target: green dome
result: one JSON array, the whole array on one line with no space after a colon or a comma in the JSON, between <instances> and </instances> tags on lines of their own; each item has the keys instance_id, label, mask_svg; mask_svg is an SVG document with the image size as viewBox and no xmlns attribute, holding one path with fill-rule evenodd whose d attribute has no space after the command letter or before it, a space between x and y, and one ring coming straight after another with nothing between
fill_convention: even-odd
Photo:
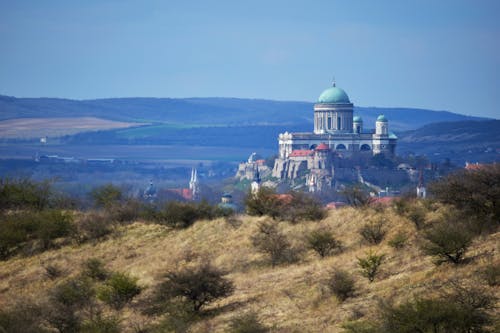
<instances>
[{"instance_id":1,"label":"green dome","mask_svg":"<svg viewBox=\"0 0 500 333\"><path fill-rule=\"evenodd\" d=\"M385 115L379 115L377 119L378 122L388 122L387 117L386 119Z\"/></svg>"},{"instance_id":2,"label":"green dome","mask_svg":"<svg viewBox=\"0 0 500 333\"><path fill-rule=\"evenodd\" d=\"M363 122L362 118L359 116L354 116L353 118L353 122Z\"/></svg>"},{"instance_id":3,"label":"green dome","mask_svg":"<svg viewBox=\"0 0 500 333\"><path fill-rule=\"evenodd\" d=\"M339 104L350 103L349 97L348 96L345 91L335 86L333 86L323 91L319 97L318 100L319 103L328 103Z\"/></svg>"}]
</instances>

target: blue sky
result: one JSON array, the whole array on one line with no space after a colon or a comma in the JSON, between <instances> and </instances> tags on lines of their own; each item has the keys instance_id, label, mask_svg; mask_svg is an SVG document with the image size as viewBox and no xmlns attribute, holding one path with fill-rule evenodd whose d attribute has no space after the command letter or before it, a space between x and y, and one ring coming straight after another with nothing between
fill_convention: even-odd
<instances>
[{"instance_id":1,"label":"blue sky","mask_svg":"<svg viewBox=\"0 0 500 333\"><path fill-rule=\"evenodd\" d=\"M238 1L66 0L0 1L0 94L22 97L58 97L84 99L111 97L205 97L210 96L315 101L323 89L328 88L334 75L338 86L345 89L354 103L363 106L398 106L427 108L488 117L500 118L500 1L468 0L321 1L267 0Z\"/></svg>"}]
</instances>

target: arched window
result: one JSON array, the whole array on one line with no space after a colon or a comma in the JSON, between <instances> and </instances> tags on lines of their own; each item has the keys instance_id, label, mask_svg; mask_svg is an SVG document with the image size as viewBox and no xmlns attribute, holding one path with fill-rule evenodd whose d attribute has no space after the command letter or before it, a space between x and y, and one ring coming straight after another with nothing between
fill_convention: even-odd
<instances>
[{"instance_id":1,"label":"arched window","mask_svg":"<svg viewBox=\"0 0 500 333\"><path fill-rule=\"evenodd\" d=\"M339 144L336 146L336 150L346 150L346 148L344 144Z\"/></svg>"},{"instance_id":2,"label":"arched window","mask_svg":"<svg viewBox=\"0 0 500 333\"><path fill-rule=\"evenodd\" d=\"M360 150L363 151L370 151L371 149L371 147L367 144L363 144L362 146L361 144Z\"/></svg>"}]
</instances>

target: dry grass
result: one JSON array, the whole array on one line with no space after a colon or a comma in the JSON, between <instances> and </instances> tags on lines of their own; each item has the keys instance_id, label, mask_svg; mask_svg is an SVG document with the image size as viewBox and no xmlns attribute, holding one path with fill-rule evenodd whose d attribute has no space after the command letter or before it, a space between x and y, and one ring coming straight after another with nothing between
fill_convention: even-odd
<instances>
[{"instance_id":1,"label":"dry grass","mask_svg":"<svg viewBox=\"0 0 500 333\"><path fill-rule=\"evenodd\" d=\"M80 132L101 130L110 129L125 128L143 125L143 124L115 121L91 117L80 117L76 118L30 118L12 119L0 121L0 138L39 138L45 136L55 137L65 135L75 134Z\"/></svg>"},{"instance_id":2,"label":"dry grass","mask_svg":"<svg viewBox=\"0 0 500 333\"><path fill-rule=\"evenodd\" d=\"M340 332L342 322L364 316L369 318L373 316L381 299L402 300L426 290L437 290L447 280L458 277L471 280L478 279L478 271L492 262L499 262L498 254L500 233L477 239L467 254L468 264L456 266L447 265L435 266L429 257L423 256L418 247L417 234L413 223L394 214L390 208L383 212L346 208L330 212L328 217L322 221L293 224L281 222L279 226L295 247L304 249L300 261L294 264L271 267L264 256L253 248L250 238L257 230L258 223L266 218L242 216L242 226L234 227L222 219L211 221L201 221L184 230L170 230L160 226L138 222L121 228L113 237L99 243L65 247L27 258L17 257L5 262L0 262L0 307L23 295L36 296L44 293L60 280L79 273L83 262L92 257L100 258L109 269L124 271L139 279L139 284L151 290L162 273L199 260L210 260L218 267L228 272L228 278L234 281L236 289L233 295L210 306L220 310L215 315L193 325L191 332L225 332L232 317L250 311L256 312L262 322L277 332ZM305 234L318 228L328 228L343 245L343 252L321 259L313 250L305 251ZM328 290L324 283L332 270L338 268L351 272L355 279L355 296L340 303ZM376 218L376 214L383 214L387 222L388 234L378 246L367 246L357 230L370 218ZM387 255L373 284L360 275L355 260L370 249ZM151 320L130 308L122 312L123 326L132 332L132 323L147 323ZM407 244L401 249L393 249L387 242L400 230L408 235ZM53 264L63 269L63 276L53 280L46 276L44 265ZM499 291L492 288L499 297Z\"/></svg>"}]
</instances>

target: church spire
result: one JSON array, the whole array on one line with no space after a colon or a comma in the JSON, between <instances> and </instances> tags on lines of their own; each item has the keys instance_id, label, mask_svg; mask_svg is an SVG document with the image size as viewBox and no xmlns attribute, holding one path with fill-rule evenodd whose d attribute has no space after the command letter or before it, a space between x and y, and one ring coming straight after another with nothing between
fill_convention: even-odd
<instances>
[{"instance_id":1,"label":"church spire","mask_svg":"<svg viewBox=\"0 0 500 333\"><path fill-rule=\"evenodd\" d=\"M336 87L336 83L335 76L333 76L332 86L335 87Z\"/></svg>"},{"instance_id":2,"label":"church spire","mask_svg":"<svg viewBox=\"0 0 500 333\"><path fill-rule=\"evenodd\" d=\"M191 174L191 178L189 183L189 187L191 191L192 195L192 200L196 200L198 198L199 190L199 185L197 177L197 172L196 168L192 168Z\"/></svg>"}]
</instances>

